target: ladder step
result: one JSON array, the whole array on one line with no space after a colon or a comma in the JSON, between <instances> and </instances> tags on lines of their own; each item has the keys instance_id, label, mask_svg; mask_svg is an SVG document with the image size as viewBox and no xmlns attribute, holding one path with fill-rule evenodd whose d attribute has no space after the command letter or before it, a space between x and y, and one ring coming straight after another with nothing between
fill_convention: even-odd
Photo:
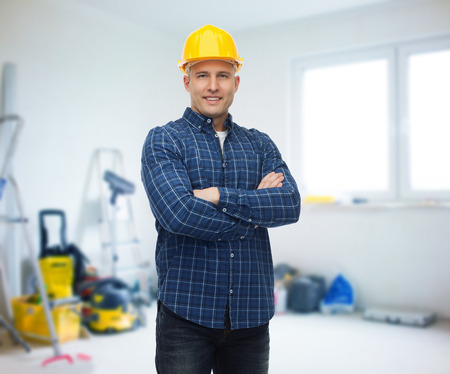
<instances>
[{"instance_id":1,"label":"ladder step","mask_svg":"<svg viewBox=\"0 0 450 374\"><path fill-rule=\"evenodd\" d=\"M150 268L150 263L145 263L147 264L143 264L125 267L119 267L116 269L118 273L126 273L140 271Z\"/></svg>"},{"instance_id":2,"label":"ladder step","mask_svg":"<svg viewBox=\"0 0 450 374\"><path fill-rule=\"evenodd\" d=\"M11 217L4 215L0 215L0 220L1 222L12 223L26 223L28 222L28 218L22 217Z\"/></svg>"},{"instance_id":3,"label":"ladder step","mask_svg":"<svg viewBox=\"0 0 450 374\"><path fill-rule=\"evenodd\" d=\"M139 241L135 239L136 240L124 241L123 241L115 243L116 246L136 245L140 244L140 242ZM102 245L103 248L111 247L112 245L112 243L110 242L103 242Z\"/></svg>"}]
</instances>

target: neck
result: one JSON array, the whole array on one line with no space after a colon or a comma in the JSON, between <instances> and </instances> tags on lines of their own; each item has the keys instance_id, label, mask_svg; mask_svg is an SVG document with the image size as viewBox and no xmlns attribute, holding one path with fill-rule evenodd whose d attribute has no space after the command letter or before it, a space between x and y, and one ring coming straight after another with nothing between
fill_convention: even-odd
<instances>
[{"instance_id":1,"label":"neck","mask_svg":"<svg viewBox=\"0 0 450 374\"><path fill-rule=\"evenodd\" d=\"M215 130L221 132L226 131L226 126L225 128L224 122L218 122L214 121L213 125Z\"/></svg>"}]
</instances>

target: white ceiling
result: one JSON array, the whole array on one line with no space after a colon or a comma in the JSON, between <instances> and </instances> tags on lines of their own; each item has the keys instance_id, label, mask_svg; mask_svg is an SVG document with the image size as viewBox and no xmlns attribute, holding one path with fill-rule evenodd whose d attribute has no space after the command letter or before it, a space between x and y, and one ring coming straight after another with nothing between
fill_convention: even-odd
<instances>
[{"instance_id":1,"label":"white ceiling","mask_svg":"<svg viewBox=\"0 0 450 374\"><path fill-rule=\"evenodd\" d=\"M308 17L346 10L400 0L225 0L219 1L213 0L78 0L72 1L104 11L122 19L153 31L157 30L171 36L187 35L192 31L206 24L213 24L232 32L273 24L291 21Z\"/></svg>"}]
</instances>

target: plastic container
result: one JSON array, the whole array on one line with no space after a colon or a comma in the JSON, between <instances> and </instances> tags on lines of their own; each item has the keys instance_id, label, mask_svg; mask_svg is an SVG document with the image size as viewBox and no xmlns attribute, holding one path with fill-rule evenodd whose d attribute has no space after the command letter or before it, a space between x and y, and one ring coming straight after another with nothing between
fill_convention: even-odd
<instances>
[{"instance_id":1,"label":"plastic container","mask_svg":"<svg viewBox=\"0 0 450 374\"><path fill-rule=\"evenodd\" d=\"M39 299L37 295L27 295L11 299L15 328L20 335L27 340L37 341L47 343L51 343L51 338L45 314L43 305L38 303ZM56 333L59 343L62 343L79 338L80 334L81 319L80 315L81 311L81 302L74 304L60 305L53 308L51 312L55 326Z\"/></svg>"}]
</instances>

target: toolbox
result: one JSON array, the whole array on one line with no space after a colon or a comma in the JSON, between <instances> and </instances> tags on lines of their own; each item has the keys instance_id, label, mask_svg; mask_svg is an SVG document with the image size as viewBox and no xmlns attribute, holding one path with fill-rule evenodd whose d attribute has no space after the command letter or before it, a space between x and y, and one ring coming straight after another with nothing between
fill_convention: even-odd
<instances>
[{"instance_id":1,"label":"toolbox","mask_svg":"<svg viewBox=\"0 0 450 374\"><path fill-rule=\"evenodd\" d=\"M435 313L422 311L408 311L396 309L382 308L369 308L364 311L363 318L367 320L383 322L390 324L406 325L418 327L425 327L430 325L436 321L436 317Z\"/></svg>"}]
</instances>

